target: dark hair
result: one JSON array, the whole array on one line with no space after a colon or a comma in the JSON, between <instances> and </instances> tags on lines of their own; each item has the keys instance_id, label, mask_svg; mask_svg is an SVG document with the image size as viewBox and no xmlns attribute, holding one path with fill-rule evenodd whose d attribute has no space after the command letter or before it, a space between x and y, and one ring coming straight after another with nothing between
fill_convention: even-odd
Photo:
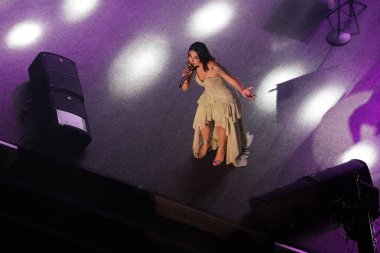
<instances>
[{"instance_id":1,"label":"dark hair","mask_svg":"<svg viewBox=\"0 0 380 253\"><path fill-rule=\"evenodd\" d=\"M194 42L189 48L188 52L190 51L194 51L197 53L200 60L202 62L204 71L207 71L208 69L207 64L210 60L211 61L216 59L212 56L211 55L208 49L204 43L200 42Z\"/></svg>"}]
</instances>

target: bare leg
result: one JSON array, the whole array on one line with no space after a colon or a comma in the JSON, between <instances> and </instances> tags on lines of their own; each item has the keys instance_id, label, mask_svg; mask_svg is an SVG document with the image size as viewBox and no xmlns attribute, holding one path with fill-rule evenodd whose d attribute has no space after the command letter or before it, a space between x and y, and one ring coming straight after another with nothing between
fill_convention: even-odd
<instances>
[{"instance_id":1,"label":"bare leg","mask_svg":"<svg viewBox=\"0 0 380 253\"><path fill-rule=\"evenodd\" d=\"M227 138L225 129L222 127L216 127L218 135L219 143L219 144L215 158L213 162L213 165L216 166L220 165L224 160L225 159L226 149Z\"/></svg>"},{"instance_id":2,"label":"bare leg","mask_svg":"<svg viewBox=\"0 0 380 253\"><path fill-rule=\"evenodd\" d=\"M210 146L210 128L209 124L206 124L204 128L201 129L202 138L203 140L203 144L198 154L197 158L202 158L206 155L208 150Z\"/></svg>"}]
</instances>

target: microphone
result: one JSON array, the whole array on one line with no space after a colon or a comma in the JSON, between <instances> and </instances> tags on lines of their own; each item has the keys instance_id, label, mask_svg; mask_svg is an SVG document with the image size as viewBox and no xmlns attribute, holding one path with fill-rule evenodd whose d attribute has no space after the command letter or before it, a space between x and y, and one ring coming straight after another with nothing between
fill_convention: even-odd
<instances>
[{"instance_id":1,"label":"microphone","mask_svg":"<svg viewBox=\"0 0 380 253\"><path fill-rule=\"evenodd\" d=\"M192 72L188 75L183 76L183 77L180 83L179 88L181 88L186 80L193 71L194 71L195 67L192 65L190 65L189 68L189 70Z\"/></svg>"}]
</instances>

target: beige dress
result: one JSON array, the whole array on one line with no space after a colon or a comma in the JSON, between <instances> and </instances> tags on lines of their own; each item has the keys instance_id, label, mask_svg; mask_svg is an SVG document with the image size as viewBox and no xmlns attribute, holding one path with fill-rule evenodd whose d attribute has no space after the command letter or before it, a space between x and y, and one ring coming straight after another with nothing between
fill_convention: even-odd
<instances>
[{"instance_id":1,"label":"beige dress","mask_svg":"<svg viewBox=\"0 0 380 253\"><path fill-rule=\"evenodd\" d=\"M227 138L226 155L226 164L233 163L238 157L247 145L247 139L241 116L241 106L239 100L233 93L225 82L223 78L219 76L207 78L202 82L196 74L196 82L200 85L205 88L203 93L198 100L198 107L196 111L193 126L195 131L194 135L193 146L194 156L196 157L203 143L201 132L201 129L205 127L206 123L210 124L211 132L211 145L213 150L218 149L218 136L215 126L222 126L226 131Z\"/></svg>"}]
</instances>

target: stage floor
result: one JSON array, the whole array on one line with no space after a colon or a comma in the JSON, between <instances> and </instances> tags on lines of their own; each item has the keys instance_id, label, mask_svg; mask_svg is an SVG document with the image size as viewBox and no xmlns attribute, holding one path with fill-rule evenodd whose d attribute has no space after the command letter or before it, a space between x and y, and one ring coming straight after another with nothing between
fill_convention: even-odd
<instances>
[{"instance_id":1,"label":"stage floor","mask_svg":"<svg viewBox=\"0 0 380 253\"><path fill-rule=\"evenodd\" d=\"M343 6L341 26L352 38L344 46L332 46L326 39L329 32L337 26L337 12L326 18L329 12L326 1L283 0L279 1L177 1L86 1L88 5L76 6L69 1L23 1L9 0L0 2L1 20L0 34L2 38L0 67L2 74L0 104L1 112L0 139L15 145L34 147L27 134L27 124L21 120L21 114L28 98L29 81L28 68L39 52L49 52L65 56L75 62L80 79L92 140L83 152L71 154L50 151L53 155L82 166L93 172L133 186L162 194L185 204L242 224L250 212L249 199L293 182L300 178L353 159L361 159L367 163L375 186L380 186L379 135L380 33L376 32L380 23L380 2L373 0L366 1L368 9L355 2L357 21L347 15L348 5ZM182 92L178 87L190 44L196 41L205 42L217 60L246 86L253 85L257 98L254 102L241 98L245 128L254 137L249 149L248 166L238 169L230 165L212 166L213 152L200 161L192 155L193 118L202 88L194 82L189 92ZM341 252L347 248L343 238L330 239L333 232L295 239L300 246L315 252Z\"/></svg>"}]
</instances>

